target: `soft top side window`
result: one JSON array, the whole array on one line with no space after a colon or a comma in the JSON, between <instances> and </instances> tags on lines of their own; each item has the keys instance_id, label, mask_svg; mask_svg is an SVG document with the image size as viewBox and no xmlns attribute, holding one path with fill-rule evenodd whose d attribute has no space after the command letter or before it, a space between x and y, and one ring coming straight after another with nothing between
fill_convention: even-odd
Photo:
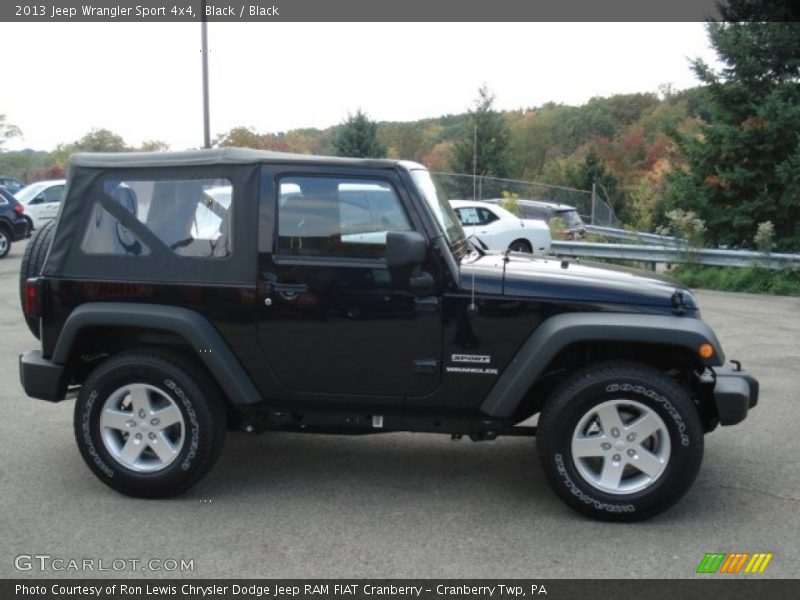
<instances>
[{"instance_id":1,"label":"soft top side window","mask_svg":"<svg viewBox=\"0 0 800 600\"><path fill-rule=\"evenodd\" d=\"M233 196L232 185L228 179L117 179L107 178L102 181L102 195L107 203L112 202L125 210L122 217L113 216L100 201L95 203L93 216L87 224L81 247L86 254L103 254L133 256L143 256L150 253L148 246L123 221L125 212L142 224L171 251L180 256L206 258L224 258L230 256L233 246L231 217Z\"/></svg>"}]
</instances>

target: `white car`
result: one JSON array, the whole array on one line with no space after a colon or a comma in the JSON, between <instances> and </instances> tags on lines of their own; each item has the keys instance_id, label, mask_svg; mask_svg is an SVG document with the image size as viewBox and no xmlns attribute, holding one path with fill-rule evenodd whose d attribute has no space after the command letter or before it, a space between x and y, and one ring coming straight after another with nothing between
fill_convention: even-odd
<instances>
[{"instance_id":1,"label":"white car","mask_svg":"<svg viewBox=\"0 0 800 600\"><path fill-rule=\"evenodd\" d=\"M25 209L24 215L30 220L29 225L31 229L38 229L45 223L57 217L65 189L66 181L65 179L34 182L24 187L14 194L17 201L24 205Z\"/></svg>"},{"instance_id":2,"label":"white car","mask_svg":"<svg viewBox=\"0 0 800 600\"><path fill-rule=\"evenodd\" d=\"M544 255L549 253L551 245L551 236L549 227L544 221L520 218L502 207L496 205L478 201L452 200L450 202L468 238L473 237L483 248L495 252L503 252L507 250Z\"/></svg>"}]
</instances>

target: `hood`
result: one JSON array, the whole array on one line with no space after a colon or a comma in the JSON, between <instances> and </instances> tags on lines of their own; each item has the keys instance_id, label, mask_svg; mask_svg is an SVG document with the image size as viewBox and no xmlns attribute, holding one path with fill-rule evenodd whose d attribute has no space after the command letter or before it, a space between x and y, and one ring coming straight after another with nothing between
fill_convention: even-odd
<instances>
[{"instance_id":1,"label":"hood","mask_svg":"<svg viewBox=\"0 0 800 600\"><path fill-rule=\"evenodd\" d=\"M585 303L648 305L672 309L675 292L682 293L684 309L696 311L697 307L693 294L687 287L673 278L646 271L599 263L559 259L551 257L538 258L512 252L508 257L498 254L486 255L474 261L465 260L462 264L461 280L463 289L471 289L474 275L476 293L489 293L517 297L529 297L544 300L573 300Z\"/></svg>"}]
</instances>

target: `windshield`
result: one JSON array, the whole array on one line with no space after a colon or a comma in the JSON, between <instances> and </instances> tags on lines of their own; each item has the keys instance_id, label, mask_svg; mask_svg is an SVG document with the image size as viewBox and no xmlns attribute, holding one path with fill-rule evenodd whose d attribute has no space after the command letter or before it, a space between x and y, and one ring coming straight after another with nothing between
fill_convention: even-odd
<instances>
[{"instance_id":1,"label":"windshield","mask_svg":"<svg viewBox=\"0 0 800 600\"><path fill-rule=\"evenodd\" d=\"M15 198L22 204L26 204L35 197L49 185L49 183L43 182L37 182L29 185L21 189L15 194Z\"/></svg>"},{"instance_id":2,"label":"windshield","mask_svg":"<svg viewBox=\"0 0 800 600\"><path fill-rule=\"evenodd\" d=\"M460 223L448 201L441 192L429 170L417 169L411 171L412 178L422 194L424 199L430 208L452 251L464 244L466 238Z\"/></svg>"}]
</instances>

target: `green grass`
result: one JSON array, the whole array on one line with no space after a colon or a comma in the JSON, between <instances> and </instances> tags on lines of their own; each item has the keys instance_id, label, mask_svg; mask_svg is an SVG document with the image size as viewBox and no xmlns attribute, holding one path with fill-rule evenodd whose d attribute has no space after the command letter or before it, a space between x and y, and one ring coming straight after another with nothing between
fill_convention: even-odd
<instances>
[{"instance_id":1,"label":"green grass","mask_svg":"<svg viewBox=\"0 0 800 600\"><path fill-rule=\"evenodd\" d=\"M724 291L784 295L795 295L800 296L800 270L794 269L772 270L756 267L741 268L731 267L711 267L692 265L680 265L669 274L690 287Z\"/></svg>"}]
</instances>

